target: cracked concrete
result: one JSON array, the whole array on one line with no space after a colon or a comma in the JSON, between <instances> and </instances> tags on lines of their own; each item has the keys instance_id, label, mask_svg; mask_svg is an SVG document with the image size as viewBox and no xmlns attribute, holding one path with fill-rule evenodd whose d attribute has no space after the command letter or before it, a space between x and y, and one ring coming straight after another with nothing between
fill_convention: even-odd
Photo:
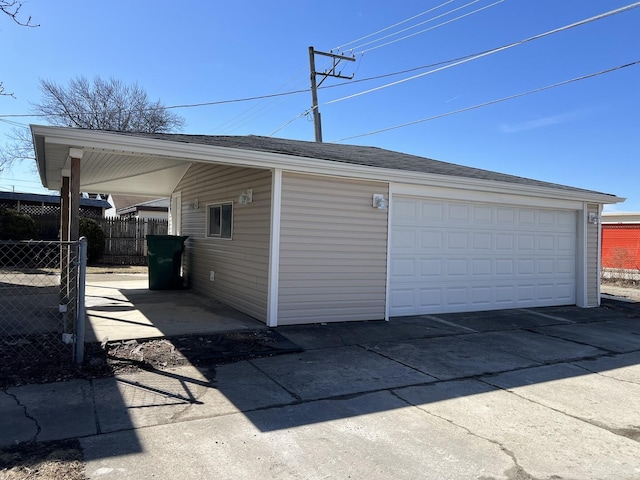
<instances>
[{"instance_id":1,"label":"cracked concrete","mask_svg":"<svg viewBox=\"0 0 640 480\"><path fill-rule=\"evenodd\" d=\"M14 444L30 441L35 441L41 429L36 419L31 416L25 405L22 404L17 396L8 389L5 389L0 395L0 416L2 419L2 426L4 441L5 444Z\"/></svg>"},{"instance_id":2,"label":"cracked concrete","mask_svg":"<svg viewBox=\"0 0 640 480\"><path fill-rule=\"evenodd\" d=\"M282 333L306 349L303 353L253 359L202 370L190 367L104 379L18 387L0 393L1 442L80 437L87 462L87 476L95 479L182 478L334 478L401 479L430 478L500 480L575 480L589 478L620 480L640 479L640 347L633 350L637 320L612 312L562 308L496 314L489 312L445 316L446 324L433 316L415 317L389 322L283 328ZM617 330L618 334L602 339L603 333ZM484 327L482 316L492 319Z\"/></svg>"},{"instance_id":3,"label":"cracked concrete","mask_svg":"<svg viewBox=\"0 0 640 480\"><path fill-rule=\"evenodd\" d=\"M511 392L492 387L479 380L458 380L417 387L396 390L397 395L427 412L447 420L479 437L492 441L511 452L518 465L533 478L548 478L551 474L565 479L599 478L619 479L640 476L639 443L611 433L598 427L518 396Z\"/></svg>"}]
</instances>

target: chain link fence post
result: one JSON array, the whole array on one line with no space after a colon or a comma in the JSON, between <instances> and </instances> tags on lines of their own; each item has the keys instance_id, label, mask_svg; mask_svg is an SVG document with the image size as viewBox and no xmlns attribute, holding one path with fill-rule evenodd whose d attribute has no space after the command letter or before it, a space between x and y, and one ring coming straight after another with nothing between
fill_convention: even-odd
<instances>
[{"instance_id":1,"label":"chain link fence post","mask_svg":"<svg viewBox=\"0 0 640 480\"><path fill-rule=\"evenodd\" d=\"M86 321L85 298L86 275L87 257L87 241L86 237L81 237L78 242L79 254L77 257L78 266L77 285L77 306L76 310L74 359L77 364L82 364L84 359L85 347L85 331Z\"/></svg>"}]
</instances>

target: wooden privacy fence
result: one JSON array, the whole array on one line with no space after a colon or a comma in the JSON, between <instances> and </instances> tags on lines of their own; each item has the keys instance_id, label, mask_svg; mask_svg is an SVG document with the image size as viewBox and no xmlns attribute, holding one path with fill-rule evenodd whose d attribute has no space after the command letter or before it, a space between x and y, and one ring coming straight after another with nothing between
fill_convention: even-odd
<instances>
[{"instance_id":1,"label":"wooden privacy fence","mask_svg":"<svg viewBox=\"0 0 640 480\"><path fill-rule=\"evenodd\" d=\"M104 253L98 263L117 265L147 265L146 235L166 235L168 231L168 220L154 219L131 219L109 218L94 219L102 226L106 236Z\"/></svg>"},{"instance_id":2,"label":"wooden privacy fence","mask_svg":"<svg viewBox=\"0 0 640 480\"><path fill-rule=\"evenodd\" d=\"M106 236L104 253L98 262L102 264L125 265L147 265L146 235L166 235L168 231L168 221L163 219L105 218L93 216L90 212L81 211L81 216L95 220L102 228ZM37 239L42 240L59 240L60 214L47 211L29 211L23 208L20 210L30 215L35 222Z\"/></svg>"}]
</instances>

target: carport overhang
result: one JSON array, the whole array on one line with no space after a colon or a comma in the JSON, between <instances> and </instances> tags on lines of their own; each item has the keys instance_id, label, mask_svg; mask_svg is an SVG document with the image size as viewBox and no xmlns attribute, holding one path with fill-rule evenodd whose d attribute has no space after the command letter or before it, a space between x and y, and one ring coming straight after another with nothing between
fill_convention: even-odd
<instances>
[{"instance_id":1,"label":"carport overhang","mask_svg":"<svg viewBox=\"0 0 640 480\"><path fill-rule=\"evenodd\" d=\"M121 142L112 140L113 134L55 127L31 126L38 169L43 186L51 190L60 190L63 185L63 177L71 177L72 155L81 152L81 162L79 185L80 191L93 192L107 192L113 194L131 194L163 197L170 196L180 179L192 163L187 159L160 155L151 146L125 146Z\"/></svg>"}]
</instances>

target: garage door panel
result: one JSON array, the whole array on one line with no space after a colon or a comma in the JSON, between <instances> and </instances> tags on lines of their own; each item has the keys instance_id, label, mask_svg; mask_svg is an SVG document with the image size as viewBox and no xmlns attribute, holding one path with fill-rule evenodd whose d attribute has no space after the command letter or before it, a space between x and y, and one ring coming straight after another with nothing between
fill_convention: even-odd
<instances>
[{"instance_id":1,"label":"garage door panel","mask_svg":"<svg viewBox=\"0 0 640 480\"><path fill-rule=\"evenodd\" d=\"M435 253L442 250L444 244L443 233L438 231L422 231L420 235L420 250L423 252L430 252Z\"/></svg>"},{"instance_id":2,"label":"garage door panel","mask_svg":"<svg viewBox=\"0 0 640 480\"><path fill-rule=\"evenodd\" d=\"M575 271L575 263L576 265L575 259L564 259L562 258L557 260L557 273L561 274L565 274L568 276L572 275Z\"/></svg>"},{"instance_id":3,"label":"garage door panel","mask_svg":"<svg viewBox=\"0 0 640 480\"><path fill-rule=\"evenodd\" d=\"M442 303L443 288L425 288L417 290L417 294L419 305L424 308L438 308L436 307Z\"/></svg>"},{"instance_id":4,"label":"garage door panel","mask_svg":"<svg viewBox=\"0 0 640 480\"><path fill-rule=\"evenodd\" d=\"M480 286L476 287L471 287L471 303L476 307L488 307L492 304L493 300L493 293L491 288L486 286Z\"/></svg>"},{"instance_id":5,"label":"garage door panel","mask_svg":"<svg viewBox=\"0 0 640 480\"><path fill-rule=\"evenodd\" d=\"M472 258L471 261L471 267L472 273L474 277L481 277L490 276L496 271L490 258L481 258L483 259L476 258Z\"/></svg>"},{"instance_id":6,"label":"garage door panel","mask_svg":"<svg viewBox=\"0 0 640 480\"><path fill-rule=\"evenodd\" d=\"M415 228L405 228L399 227L392 232L390 240L392 252L397 253L413 253L417 251L417 245L416 238L419 233L415 231Z\"/></svg>"},{"instance_id":7,"label":"garage door panel","mask_svg":"<svg viewBox=\"0 0 640 480\"><path fill-rule=\"evenodd\" d=\"M425 222L434 221L442 221L445 216L445 205L438 202L431 202L427 201L421 203L420 208L416 209L419 213L420 221Z\"/></svg>"},{"instance_id":8,"label":"garage door panel","mask_svg":"<svg viewBox=\"0 0 640 480\"><path fill-rule=\"evenodd\" d=\"M472 240L471 245L474 251L482 252L483 251L492 251L494 243L492 234L488 232L479 232L477 233L472 233L471 236Z\"/></svg>"},{"instance_id":9,"label":"garage door panel","mask_svg":"<svg viewBox=\"0 0 640 480\"><path fill-rule=\"evenodd\" d=\"M423 277L441 277L444 272L443 263L443 259L421 258L417 261L419 261L419 274Z\"/></svg>"},{"instance_id":10,"label":"garage door panel","mask_svg":"<svg viewBox=\"0 0 640 480\"><path fill-rule=\"evenodd\" d=\"M413 224L417 223L418 216L417 213L417 208L420 206L414 202L410 199L405 199L399 198L396 200L394 200L394 215L399 225L406 224Z\"/></svg>"},{"instance_id":11,"label":"garage door panel","mask_svg":"<svg viewBox=\"0 0 640 480\"><path fill-rule=\"evenodd\" d=\"M404 258L400 259L396 259L393 263L391 267L391 271L392 279L399 281L402 277L408 281L413 281L420 277L419 276L415 267L417 262L414 258Z\"/></svg>"},{"instance_id":12,"label":"garage door panel","mask_svg":"<svg viewBox=\"0 0 640 480\"><path fill-rule=\"evenodd\" d=\"M390 315L409 315L487 309L575 304L576 260L576 212L499 206L407 197L400 197L400 208L405 214L396 222L396 202L399 197L394 197L392 204L392 226L390 252ZM411 225L407 212L417 213ZM399 238L406 234L411 240ZM419 245L415 245L415 239L419 239Z\"/></svg>"}]
</instances>

